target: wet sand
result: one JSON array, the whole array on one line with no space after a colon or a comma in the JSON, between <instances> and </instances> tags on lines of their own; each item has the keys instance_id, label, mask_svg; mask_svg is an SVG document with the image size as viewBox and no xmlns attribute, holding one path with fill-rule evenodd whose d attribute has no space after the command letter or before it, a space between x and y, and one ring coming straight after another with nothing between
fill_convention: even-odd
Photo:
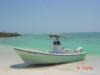
<instances>
[{"instance_id":1,"label":"wet sand","mask_svg":"<svg viewBox=\"0 0 100 75\"><path fill-rule=\"evenodd\" d=\"M100 61L100 57L99 55L95 56L97 55L90 55L88 54L85 60L78 62L77 62L62 64L46 65L32 65L26 64L21 60L20 56L16 53L12 47L4 46L1 45L0 48L0 75L19 75L17 74L24 75L52 75L50 74L55 75L62 75L60 74L65 75L100 75L99 69L100 71L100 64L99 66Z\"/></svg>"}]
</instances>

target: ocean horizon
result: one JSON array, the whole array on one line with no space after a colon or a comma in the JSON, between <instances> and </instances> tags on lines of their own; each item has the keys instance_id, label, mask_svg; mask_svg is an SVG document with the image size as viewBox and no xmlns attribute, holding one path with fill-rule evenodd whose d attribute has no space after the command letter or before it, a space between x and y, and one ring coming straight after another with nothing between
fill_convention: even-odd
<instances>
[{"instance_id":1,"label":"ocean horizon","mask_svg":"<svg viewBox=\"0 0 100 75\"><path fill-rule=\"evenodd\" d=\"M100 32L75 32L71 33L61 33L62 36L65 36L61 38L61 42L65 49L66 48L70 48L74 50L78 47L81 47L79 46L83 47L83 49L87 52L89 53L87 54L93 54L100 55ZM0 39L0 45L5 45L14 47L27 48L31 48L36 49L40 51L44 51L48 52L48 51L52 50L52 40L53 39L49 38L49 34L24 34L23 36L15 37L6 38Z\"/></svg>"}]
</instances>

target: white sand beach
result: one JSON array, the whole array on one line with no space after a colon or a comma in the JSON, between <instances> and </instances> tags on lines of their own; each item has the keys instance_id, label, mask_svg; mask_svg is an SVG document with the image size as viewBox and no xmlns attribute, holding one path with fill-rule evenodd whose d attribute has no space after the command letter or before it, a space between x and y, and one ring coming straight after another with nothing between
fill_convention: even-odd
<instances>
[{"instance_id":1,"label":"white sand beach","mask_svg":"<svg viewBox=\"0 0 100 75\"><path fill-rule=\"evenodd\" d=\"M22 75L62 75L60 74L65 75L100 75L99 69L100 71L100 64L99 66L100 60L100 56L88 55L87 56L85 60L83 61L70 63L55 65L44 65L36 66L34 65L28 66L25 64L24 63L21 59L19 55L16 53L12 47L4 46L1 45L0 48L0 75L19 75L17 74ZM93 68L91 69L83 69L84 65L85 67L89 67L89 66ZM77 68L80 67L80 69Z\"/></svg>"}]
</instances>

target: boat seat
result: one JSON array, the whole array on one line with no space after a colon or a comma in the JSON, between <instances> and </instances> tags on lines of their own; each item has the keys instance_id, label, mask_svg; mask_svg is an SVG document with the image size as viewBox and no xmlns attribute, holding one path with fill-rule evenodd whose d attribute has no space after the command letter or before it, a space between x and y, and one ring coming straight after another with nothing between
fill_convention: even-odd
<instances>
[{"instance_id":1,"label":"boat seat","mask_svg":"<svg viewBox=\"0 0 100 75\"><path fill-rule=\"evenodd\" d=\"M65 48L63 51L64 54L72 54L73 52L73 50L69 48Z\"/></svg>"},{"instance_id":2,"label":"boat seat","mask_svg":"<svg viewBox=\"0 0 100 75\"><path fill-rule=\"evenodd\" d=\"M61 54L64 52L61 50L55 50L57 49L50 51L50 53L54 53Z\"/></svg>"}]
</instances>

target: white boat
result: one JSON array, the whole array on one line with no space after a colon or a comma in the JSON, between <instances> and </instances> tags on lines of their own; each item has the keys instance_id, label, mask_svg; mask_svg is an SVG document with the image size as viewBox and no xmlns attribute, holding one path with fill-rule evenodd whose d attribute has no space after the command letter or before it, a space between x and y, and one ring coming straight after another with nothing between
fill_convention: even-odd
<instances>
[{"instance_id":1,"label":"white boat","mask_svg":"<svg viewBox=\"0 0 100 75\"><path fill-rule=\"evenodd\" d=\"M40 52L32 50L18 48L14 48L16 51L21 57L25 63L32 64L49 64L60 63L64 63L76 61L83 60L85 57L87 53L86 52L76 53L78 52L73 53L63 54L58 53L60 54L56 53L52 53Z\"/></svg>"},{"instance_id":2,"label":"white boat","mask_svg":"<svg viewBox=\"0 0 100 75\"><path fill-rule=\"evenodd\" d=\"M62 48L61 44L59 40L59 37L62 37L58 35L50 35L50 37L54 37L55 39L55 41L53 41L53 47L52 51L48 52L40 52L36 50L25 49L19 48L14 48L18 54L19 54L25 63L34 64L47 64L62 63L71 62L76 61L83 60L85 57L87 53L84 51L83 50L81 47L77 48L77 50L75 51L73 51L67 48L67 49Z\"/></svg>"}]
</instances>

